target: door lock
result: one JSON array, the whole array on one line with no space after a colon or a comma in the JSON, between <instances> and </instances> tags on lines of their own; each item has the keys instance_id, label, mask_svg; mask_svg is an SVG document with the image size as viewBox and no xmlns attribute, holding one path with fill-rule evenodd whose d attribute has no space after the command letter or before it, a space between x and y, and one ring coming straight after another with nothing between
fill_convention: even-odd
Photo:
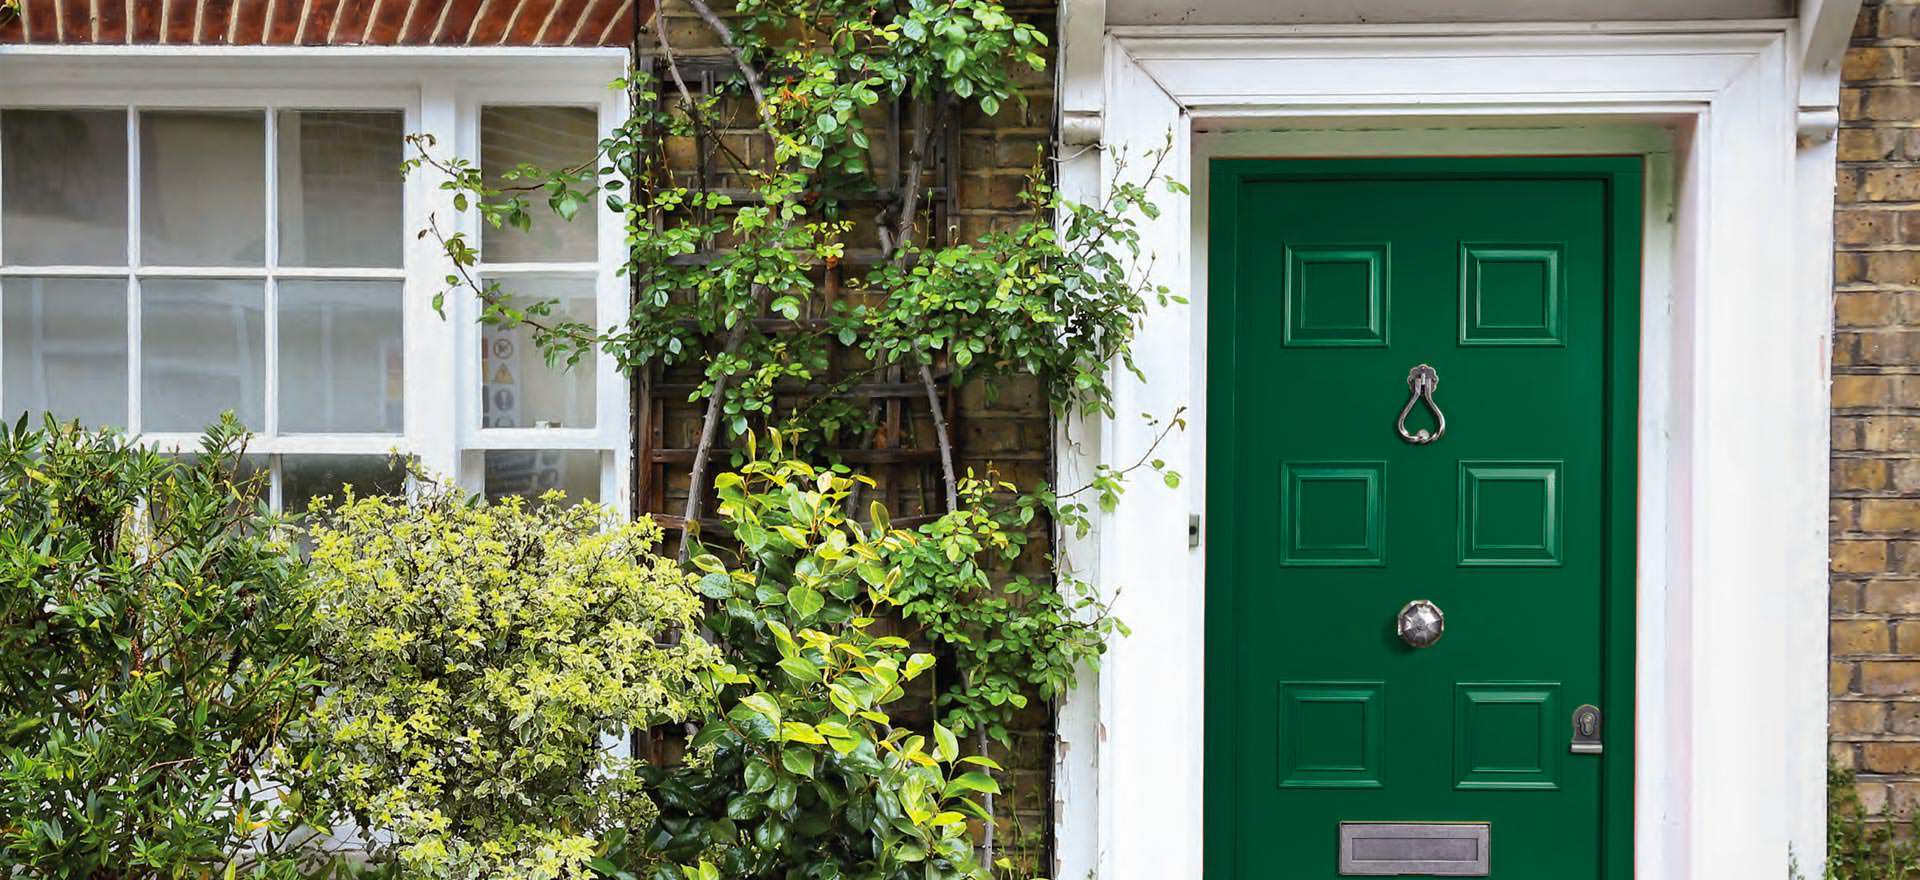
<instances>
[{"instance_id":1,"label":"door lock","mask_svg":"<svg viewBox=\"0 0 1920 880\"><path fill-rule=\"evenodd\" d=\"M1583 704L1575 710L1572 717L1573 737L1570 746L1570 753L1598 755L1603 753L1603 744L1601 739L1602 725L1601 711L1595 706L1590 704Z\"/></svg>"}]
</instances>

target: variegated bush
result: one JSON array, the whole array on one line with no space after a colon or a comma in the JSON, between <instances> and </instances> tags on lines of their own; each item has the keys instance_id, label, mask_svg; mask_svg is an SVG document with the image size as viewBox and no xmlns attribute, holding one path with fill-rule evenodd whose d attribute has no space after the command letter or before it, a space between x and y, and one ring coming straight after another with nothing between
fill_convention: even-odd
<instances>
[{"instance_id":1,"label":"variegated bush","mask_svg":"<svg viewBox=\"0 0 1920 880\"><path fill-rule=\"evenodd\" d=\"M337 821L347 818L366 830L376 858L397 865L404 877L553 878L584 876L614 830L647 824L655 812L627 761L608 749L630 730L701 715L698 681L712 669L718 655L698 634L701 605L691 576L655 551L661 532L649 521L623 522L597 504L565 506L557 495L531 505L515 498L492 506L434 487L412 499L350 496L326 511L312 525L312 589L319 651L331 688L313 718L315 746L328 763L324 786L310 795Z\"/></svg>"}]
</instances>

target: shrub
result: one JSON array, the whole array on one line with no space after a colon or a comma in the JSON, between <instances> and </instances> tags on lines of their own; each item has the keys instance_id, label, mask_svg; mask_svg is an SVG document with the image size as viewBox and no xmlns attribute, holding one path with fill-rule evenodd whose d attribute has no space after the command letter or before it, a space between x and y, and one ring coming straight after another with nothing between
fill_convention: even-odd
<instances>
[{"instance_id":1,"label":"shrub","mask_svg":"<svg viewBox=\"0 0 1920 880\"><path fill-rule=\"evenodd\" d=\"M695 634L701 607L691 576L653 552L661 533L649 520L615 524L610 511L593 505L563 506L556 493L531 506L515 498L489 507L445 488L429 487L412 499L348 496L322 512L311 531L316 637L331 689L314 714L314 733L331 757L313 796L330 811L374 832L375 858L396 865L403 876L445 878L581 877L617 830L651 821L653 810L629 761L610 756L605 745L631 729L695 715L696 681L711 669L715 651Z\"/></svg>"},{"instance_id":2,"label":"shrub","mask_svg":"<svg viewBox=\"0 0 1920 880\"><path fill-rule=\"evenodd\" d=\"M873 503L866 525L844 514L855 485L871 481L788 461L750 461L737 473L723 473L714 481L723 514L739 544L732 563L708 552L695 557L701 591L719 606L707 620L727 659L715 676L715 710L691 740L689 759L679 766L645 771L661 802L661 816L644 839L655 864L642 866L657 880L740 878L839 880L933 880L984 876L968 833L968 820L990 821L973 796L998 792L988 758L961 755L958 737L940 724L919 732L895 724L887 707L906 696L906 685L934 665L934 657L885 632L880 616L898 610L891 593L903 579L896 560L919 540L912 533L890 527L886 511Z\"/></svg>"},{"instance_id":3,"label":"shrub","mask_svg":"<svg viewBox=\"0 0 1920 880\"><path fill-rule=\"evenodd\" d=\"M1870 821L1860 800L1853 772L1832 768L1828 780L1828 845L1826 877L1830 880L1915 880L1920 877L1920 845L1913 840L1912 828L1897 837L1890 822L1876 823Z\"/></svg>"},{"instance_id":4,"label":"shrub","mask_svg":"<svg viewBox=\"0 0 1920 880\"><path fill-rule=\"evenodd\" d=\"M265 476L238 477L244 434L230 416L211 429L197 458L179 459L142 449L125 437L47 421L42 429L0 426L0 861L17 877L209 877L233 872L290 877L295 865L282 854L294 821L271 776L281 768L283 736L319 692L313 663L305 653L308 616L299 594L303 569L274 534L277 524L261 502Z\"/></svg>"}]
</instances>

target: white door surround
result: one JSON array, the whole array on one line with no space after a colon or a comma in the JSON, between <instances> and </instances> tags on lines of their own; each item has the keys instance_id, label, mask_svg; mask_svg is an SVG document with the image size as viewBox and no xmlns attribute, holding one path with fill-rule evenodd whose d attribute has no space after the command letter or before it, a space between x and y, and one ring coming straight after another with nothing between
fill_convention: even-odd
<instances>
[{"instance_id":1,"label":"white door surround","mask_svg":"<svg viewBox=\"0 0 1920 880\"><path fill-rule=\"evenodd\" d=\"M1636 154L1648 157L1640 366L1634 850L1633 876L1650 880L1733 877L1820 877L1824 842L1828 431L1832 197L1839 60L1859 2L1803 2L1800 19L1569 24L1106 27L1101 0L1068 0L1064 8L1060 99L1066 193L1085 202L1145 165L1117 159L1168 146L1164 172L1195 187L1192 200L1158 190L1161 216L1143 224L1147 277L1193 299L1155 309L1134 344L1146 383L1119 376L1114 422L1062 425L1061 484L1074 486L1099 462L1133 462L1154 438L1137 414L1188 408L1190 428L1155 453L1188 476L1180 490L1138 488L1083 541L1064 542L1077 571L1117 597L1116 612L1133 630L1063 707L1055 789L1058 878L1198 878L1202 877L1205 532L1233 523L1202 523L1201 541L1189 548L1188 515L1204 512L1206 160L1218 156ZM1275 620L1275 637L1312 622Z\"/></svg>"}]
</instances>

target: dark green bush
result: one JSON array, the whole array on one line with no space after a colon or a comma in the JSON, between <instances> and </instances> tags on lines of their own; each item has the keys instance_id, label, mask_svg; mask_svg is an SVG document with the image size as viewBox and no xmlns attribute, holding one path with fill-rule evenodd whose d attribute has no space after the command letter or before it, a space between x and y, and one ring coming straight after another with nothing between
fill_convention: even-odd
<instances>
[{"instance_id":1,"label":"dark green bush","mask_svg":"<svg viewBox=\"0 0 1920 880\"><path fill-rule=\"evenodd\" d=\"M1832 880L1920 880L1920 848L1910 835L1903 838L1895 834L1892 825L1869 821L1859 797L1851 771L1833 770L1829 774L1827 879Z\"/></svg>"},{"instance_id":2,"label":"dark green bush","mask_svg":"<svg viewBox=\"0 0 1920 880\"><path fill-rule=\"evenodd\" d=\"M10 876L40 878L293 876L297 867L285 852L294 829L290 802L277 787L299 769L279 763L288 728L304 715L320 689L307 648L307 615L294 590L303 570L262 501L265 476L238 477L244 433L229 417L211 429L198 456L175 458L141 448L123 436L57 424L0 426L0 864Z\"/></svg>"}]
</instances>

